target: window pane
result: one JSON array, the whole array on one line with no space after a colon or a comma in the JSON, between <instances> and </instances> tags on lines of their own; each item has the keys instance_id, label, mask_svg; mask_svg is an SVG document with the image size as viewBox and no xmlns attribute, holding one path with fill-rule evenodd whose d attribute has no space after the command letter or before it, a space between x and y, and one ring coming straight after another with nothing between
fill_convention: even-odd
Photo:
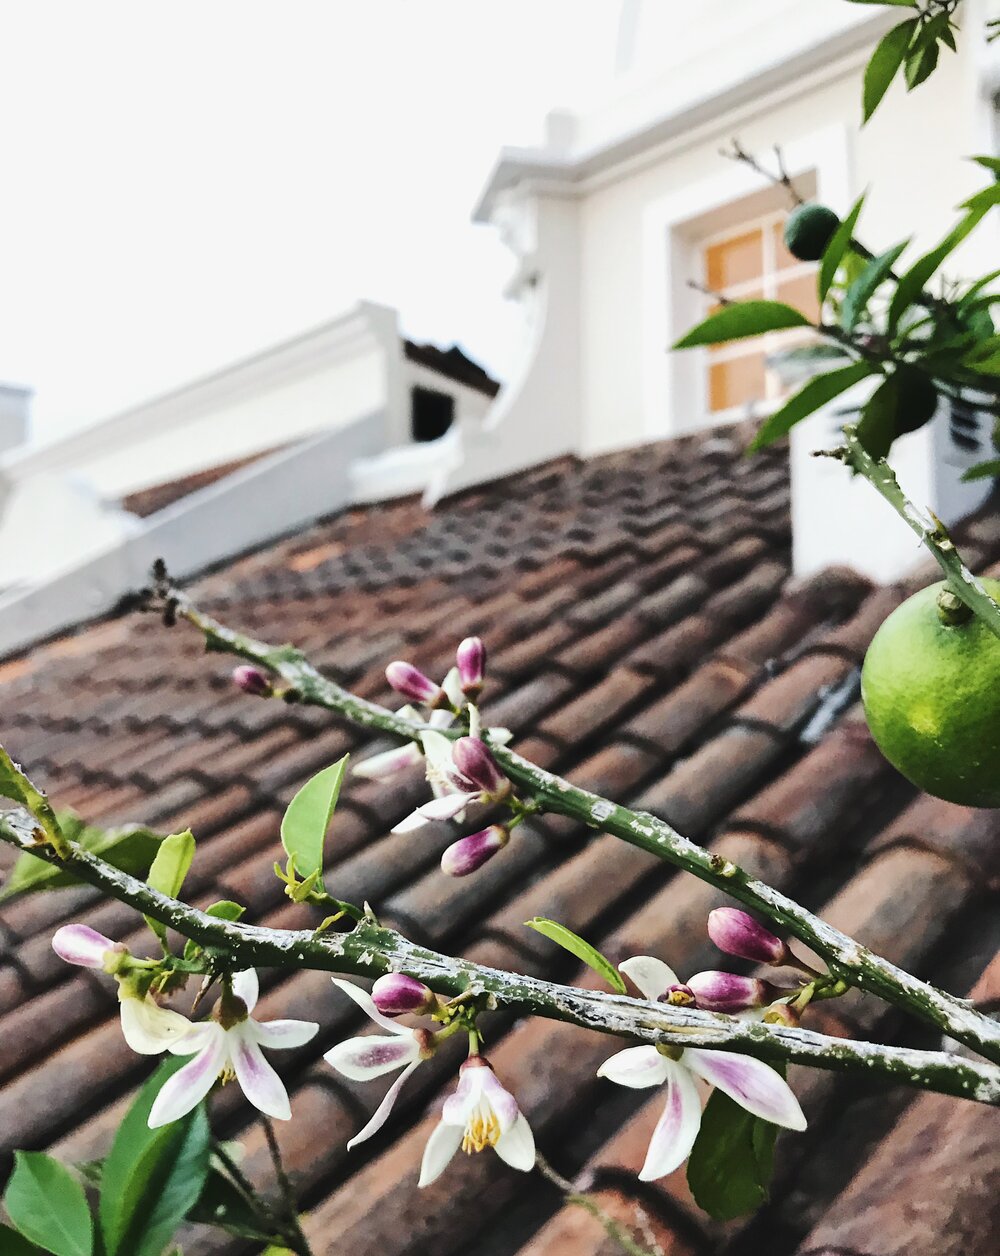
<instances>
[{"instance_id":1,"label":"window pane","mask_svg":"<svg viewBox=\"0 0 1000 1256\"><path fill-rule=\"evenodd\" d=\"M802 312L808 318L814 321L819 318L819 309L816 277L814 273L807 273L796 278L784 280L777 285L777 298Z\"/></svg>"},{"instance_id":2,"label":"window pane","mask_svg":"<svg viewBox=\"0 0 1000 1256\"><path fill-rule=\"evenodd\" d=\"M706 270L708 286L716 291L724 291L733 285L760 278L763 272L763 237L760 228L706 247Z\"/></svg>"},{"instance_id":3,"label":"window pane","mask_svg":"<svg viewBox=\"0 0 1000 1256\"><path fill-rule=\"evenodd\" d=\"M764 353L749 353L725 360L712 363L709 368L709 407L712 413L764 399L766 392Z\"/></svg>"}]
</instances>

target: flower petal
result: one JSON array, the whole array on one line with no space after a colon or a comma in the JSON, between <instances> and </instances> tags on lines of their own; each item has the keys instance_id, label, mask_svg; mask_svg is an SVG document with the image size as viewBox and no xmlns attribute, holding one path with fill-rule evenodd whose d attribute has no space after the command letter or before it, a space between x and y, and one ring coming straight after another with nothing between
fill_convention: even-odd
<instances>
[{"instance_id":1,"label":"flower petal","mask_svg":"<svg viewBox=\"0 0 1000 1256\"><path fill-rule=\"evenodd\" d=\"M103 969L108 951L124 950L106 936L86 925L77 923L60 927L53 935L51 945L56 954L66 962L93 969Z\"/></svg>"},{"instance_id":2,"label":"flower petal","mask_svg":"<svg viewBox=\"0 0 1000 1256\"><path fill-rule=\"evenodd\" d=\"M207 1096L224 1064L227 1053L226 1035L219 1025L214 1027L218 1030L206 1047L169 1079L160 1090L152 1106L148 1120L149 1128L157 1128L180 1118L192 1110Z\"/></svg>"},{"instance_id":3,"label":"flower petal","mask_svg":"<svg viewBox=\"0 0 1000 1256\"><path fill-rule=\"evenodd\" d=\"M497 1117L502 1135L512 1128L521 1114L515 1097L501 1083L491 1068L479 1070L486 1074L482 1083L482 1092Z\"/></svg>"},{"instance_id":4,"label":"flower petal","mask_svg":"<svg viewBox=\"0 0 1000 1256\"><path fill-rule=\"evenodd\" d=\"M661 1054L651 1044L624 1049L603 1062L596 1074L620 1085L632 1088L646 1088L663 1084L670 1074L670 1060Z\"/></svg>"},{"instance_id":5,"label":"flower petal","mask_svg":"<svg viewBox=\"0 0 1000 1256\"><path fill-rule=\"evenodd\" d=\"M478 1067L463 1067L460 1072L459 1079L456 1089L445 1101L442 1110L442 1120L445 1124L465 1127L472 1111L481 1099L486 1068Z\"/></svg>"},{"instance_id":6,"label":"flower petal","mask_svg":"<svg viewBox=\"0 0 1000 1256\"><path fill-rule=\"evenodd\" d=\"M422 762L422 752L416 744L412 743L373 755L356 764L352 770L354 776L366 779L379 780L388 780Z\"/></svg>"},{"instance_id":7,"label":"flower petal","mask_svg":"<svg viewBox=\"0 0 1000 1256\"><path fill-rule=\"evenodd\" d=\"M221 1028L215 1021L211 1020L192 1024L186 1033L168 1046L169 1053L182 1056L196 1054L212 1041Z\"/></svg>"},{"instance_id":8,"label":"flower petal","mask_svg":"<svg viewBox=\"0 0 1000 1256\"><path fill-rule=\"evenodd\" d=\"M501 1134L495 1146L495 1151L502 1160L513 1168L527 1173L534 1167L536 1158L534 1137L529 1124L523 1114L519 1114L513 1125Z\"/></svg>"},{"instance_id":9,"label":"flower petal","mask_svg":"<svg viewBox=\"0 0 1000 1256\"><path fill-rule=\"evenodd\" d=\"M348 1150L372 1137L380 1130L387 1120L405 1082L422 1061L415 1059L400 1074L388 1091L377 1109L365 1126L345 1144Z\"/></svg>"},{"instance_id":10,"label":"flower petal","mask_svg":"<svg viewBox=\"0 0 1000 1256\"><path fill-rule=\"evenodd\" d=\"M419 1058L419 1046L412 1034L406 1037L400 1036L369 1035L350 1039L336 1045L323 1055L326 1062L350 1080L357 1081L367 1081L396 1070Z\"/></svg>"},{"instance_id":11,"label":"flower petal","mask_svg":"<svg viewBox=\"0 0 1000 1256\"><path fill-rule=\"evenodd\" d=\"M248 1101L261 1112L276 1119L287 1120L292 1116L287 1092L284 1084L269 1062L265 1059L247 1020L227 1032L229 1054L238 1081Z\"/></svg>"},{"instance_id":12,"label":"flower petal","mask_svg":"<svg viewBox=\"0 0 1000 1256\"><path fill-rule=\"evenodd\" d=\"M464 1127L440 1122L427 1141L422 1160L418 1186L422 1188L428 1186L438 1178L450 1162L461 1144L464 1134Z\"/></svg>"},{"instance_id":13,"label":"flower petal","mask_svg":"<svg viewBox=\"0 0 1000 1256\"><path fill-rule=\"evenodd\" d=\"M481 793L477 792L460 792L452 793L433 799L417 808L417 812L423 817L425 822L432 821L443 821L455 818L471 803L478 801Z\"/></svg>"},{"instance_id":14,"label":"flower petal","mask_svg":"<svg viewBox=\"0 0 1000 1256\"><path fill-rule=\"evenodd\" d=\"M380 1013L369 993L355 984L333 977L332 982L353 1000L375 1023L395 1034L406 1037L412 1037L412 1031Z\"/></svg>"},{"instance_id":15,"label":"flower petal","mask_svg":"<svg viewBox=\"0 0 1000 1256\"><path fill-rule=\"evenodd\" d=\"M150 999L127 997L120 1001L121 1026L126 1042L132 1050L140 1054L155 1055L174 1048L189 1034L193 1027L190 1021L179 1013L159 1006ZM199 1048L192 1046L190 1052L184 1051L180 1054L189 1054Z\"/></svg>"},{"instance_id":16,"label":"flower petal","mask_svg":"<svg viewBox=\"0 0 1000 1256\"><path fill-rule=\"evenodd\" d=\"M657 958L649 956L639 956L628 959L619 965L620 971L626 975L647 999L655 1001L673 985L679 984L679 979L669 966Z\"/></svg>"},{"instance_id":17,"label":"flower petal","mask_svg":"<svg viewBox=\"0 0 1000 1256\"><path fill-rule=\"evenodd\" d=\"M667 1175L679 1167L689 1156L701 1124L701 1104L697 1088L689 1071L676 1062L666 1061L670 1066L666 1087L666 1100L663 1112L654 1130L639 1178L643 1181L652 1181Z\"/></svg>"},{"instance_id":18,"label":"flower petal","mask_svg":"<svg viewBox=\"0 0 1000 1256\"><path fill-rule=\"evenodd\" d=\"M429 821L423 816L419 810L415 810L405 817L390 829L392 834L401 835L413 831L426 825Z\"/></svg>"},{"instance_id":19,"label":"flower petal","mask_svg":"<svg viewBox=\"0 0 1000 1256\"><path fill-rule=\"evenodd\" d=\"M248 1014L253 1012L259 997L259 983L256 970L248 969L234 975L232 981L232 989L234 994L243 1001L246 1006Z\"/></svg>"},{"instance_id":20,"label":"flower petal","mask_svg":"<svg viewBox=\"0 0 1000 1256\"><path fill-rule=\"evenodd\" d=\"M451 703L455 707L461 708L466 703L466 697L463 691L460 673L458 667L453 667L449 671L442 682L442 688Z\"/></svg>"},{"instance_id":21,"label":"flower petal","mask_svg":"<svg viewBox=\"0 0 1000 1256\"><path fill-rule=\"evenodd\" d=\"M728 1095L741 1106L754 1115L783 1127L800 1131L806 1129L806 1120L797 1099L785 1080L767 1064L755 1058L730 1052L689 1048L684 1051L680 1063Z\"/></svg>"},{"instance_id":22,"label":"flower petal","mask_svg":"<svg viewBox=\"0 0 1000 1256\"><path fill-rule=\"evenodd\" d=\"M318 1032L319 1024L291 1019L280 1019L268 1022L250 1022L250 1030L254 1038L261 1046L273 1049L287 1049L299 1047L310 1041Z\"/></svg>"}]
</instances>

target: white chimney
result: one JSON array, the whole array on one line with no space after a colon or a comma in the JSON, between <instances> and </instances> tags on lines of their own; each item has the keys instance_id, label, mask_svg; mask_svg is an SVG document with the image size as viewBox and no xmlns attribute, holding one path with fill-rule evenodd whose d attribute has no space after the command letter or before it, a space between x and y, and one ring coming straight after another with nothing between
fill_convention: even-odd
<instances>
[{"instance_id":1,"label":"white chimney","mask_svg":"<svg viewBox=\"0 0 1000 1256\"><path fill-rule=\"evenodd\" d=\"M0 455L25 443L28 437L30 405L33 394L31 389L0 383Z\"/></svg>"},{"instance_id":2,"label":"white chimney","mask_svg":"<svg viewBox=\"0 0 1000 1256\"><path fill-rule=\"evenodd\" d=\"M868 482L852 474L840 460L812 456L815 450L835 448L840 442L840 429L848 417L842 411L864 400L866 386L860 386L857 395L848 392L838 402L797 425L791 435L793 565L796 572L805 576L831 564L848 564L879 583L895 581L921 558L919 540ZM922 428L895 441L888 457L904 492L918 506L931 509L946 525L952 525L982 504L993 486L991 478L962 483L963 472L979 462L998 457L991 440L993 417L970 402L955 403L943 398L934 419Z\"/></svg>"}]
</instances>

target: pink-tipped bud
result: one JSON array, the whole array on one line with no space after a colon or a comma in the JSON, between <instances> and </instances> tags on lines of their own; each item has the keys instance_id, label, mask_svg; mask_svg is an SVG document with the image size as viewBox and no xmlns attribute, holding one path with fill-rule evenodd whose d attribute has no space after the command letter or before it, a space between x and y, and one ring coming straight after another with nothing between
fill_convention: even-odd
<instances>
[{"instance_id":1,"label":"pink-tipped bud","mask_svg":"<svg viewBox=\"0 0 1000 1256\"><path fill-rule=\"evenodd\" d=\"M461 687L466 696L476 697L480 692L484 682L486 662L486 652L484 642L478 637L470 637L463 640L459 645L456 652L456 659Z\"/></svg>"},{"instance_id":2,"label":"pink-tipped bud","mask_svg":"<svg viewBox=\"0 0 1000 1256\"><path fill-rule=\"evenodd\" d=\"M509 842L509 829L502 825L492 825L487 828L456 841L445 850L441 859L441 870L449 876L460 877L473 873L481 867Z\"/></svg>"},{"instance_id":3,"label":"pink-tipped bud","mask_svg":"<svg viewBox=\"0 0 1000 1256\"><path fill-rule=\"evenodd\" d=\"M90 927L82 924L71 924L58 928L52 938L52 946L57 955L66 962L92 969L111 970L117 957L129 953L123 944L114 942Z\"/></svg>"},{"instance_id":4,"label":"pink-tipped bud","mask_svg":"<svg viewBox=\"0 0 1000 1256\"><path fill-rule=\"evenodd\" d=\"M273 687L271 679L259 668L249 665L240 665L233 670L232 679L237 688L249 695L267 697L273 695Z\"/></svg>"},{"instance_id":5,"label":"pink-tipped bud","mask_svg":"<svg viewBox=\"0 0 1000 1256\"><path fill-rule=\"evenodd\" d=\"M456 740L452 748L452 760L461 775L491 798L498 799L506 796L510 790L510 783L497 764L490 750L482 740L476 737L466 736Z\"/></svg>"},{"instance_id":6,"label":"pink-tipped bud","mask_svg":"<svg viewBox=\"0 0 1000 1256\"><path fill-rule=\"evenodd\" d=\"M723 907L712 910L708 917L708 933L715 945L728 954L761 963L781 964L786 961L788 954L787 945L747 913L737 908Z\"/></svg>"},{"instance_id":7,"label":"pink-tipped bud","mask_svg":"<svg viewBox=\"0 0 1000 1256\"><path fill-rule=\"evenodd\" d=\"M702 1009L727 1013L734 1013L763 1006L774 994L773 988L761 980L721 971L706 971L693 975L687 983L695 998L697 1006Z\"/></svg>"},{"instance_id":8,"label":"pink-tipped bud","mask_svg":"<svg viewBox=\"0 0 1000 1256\"><path fill-rule=\"evenodd\" d=\"M446 699L443 690L415 667L406 662L396 660L386 667L385 676L392 688L410 701L431 706L441 705Z\"/></svg>"},{"instance_id":9,"label":"pink-tipped bud","mask_svg":"<svg viewBox=\"0 0 1000 1256\"><path fill-rule=\"evenodd\" d=\"M436 1006L436 997L427 985L414 978L402 973L389 973L377 979L372 988L372 999L379 1012L386 1016L393 1017L406 1014L419 1014L427 1011Z\"/></svg>"}]
</instances>

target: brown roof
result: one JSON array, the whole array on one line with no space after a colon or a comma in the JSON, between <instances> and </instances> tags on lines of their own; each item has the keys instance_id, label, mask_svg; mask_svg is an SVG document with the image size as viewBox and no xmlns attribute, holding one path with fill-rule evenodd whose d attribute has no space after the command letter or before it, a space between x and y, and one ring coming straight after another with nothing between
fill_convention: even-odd
<instances>
[{"instance_id":1,"label":"brown roof","mask_svg":"<svg viewBox=\"0 0 1000 1256\"><path fill-rule=\"evenodd\" d=\"M121 504L124 509L140 517L145 518L183 498L224 478L262 458L276 452L282 446L276 446L253 454L138 490L122 498Z\"/></svg>"},{"instance_id":2,"label":"brown roof","mask_svg":"<svg viewBox=\"0 0 1000 1256\"><path fill-rule=\"evenodd\" d=\"M855 703L858 665L871 634L907 588L875 589L847 569L790 581L787 458L781 449L743 459L744 428L728 428L579 463L569 458L458 497L429 517L412 501L351 511L202 580L196 596L224 618L273 640L291 639L360 693L388 702L382 667L396 656L443 675L459 636L478 631L491 647L487 718L514 728L518 750L587 787L656 811L696 839L794 893L883 954L958 991L969 990L1000 946L993 894L1000 868L997 813L965 810L916 794L875 750ZM595 1069L614 1047L603 1037L543 1019L516 1023L495 1014L489 1029L491 1057L531 1118L541 1151L566 1176L580 1175L617 1217L642 1225L669 1256L850 1253L856 1256L992 1256L996 1249L1000 1144L992 1110L796 1067L791 1075L811 1122L808 1134L780 1138L773 1201L755 1219L719 1227L693 1209L681 1175L648 1186L634 1176L659 1100L598 1081ZM200 841L188 888L197 904L233 897L249 905L248 918L279 926L306 925L312 909L289 903L273 873L279 815L294 790L317 769L370 741L355 728L315 709L246 698L229 685L230 660L204 654L194 632L135 617L103 622L0 668L0 740L39 777L56 801L99 823L138 818L165 831L191 825ZM419 775L395 790L352 779L339 806L330 848L332 892L373 903L382 919L421 941L486 963L583 982L570 959L522 923L535 914L558 918L618 959L644 951L661 954L683 973L720 963L704 932L717 892L632 848L554 817L522 826L504 852L468 880L448 881L436 865L453 834L443 825L400 838L388 831L424 794ZM416 1072L383 1133L348 1154L344 1145L378 1104L385 1086L346 1083L319 1056L361 1022L325 974L264 975L263 1013L319 1020L321 1033L309 1046L273 1057L291 1085L295 1119L279 1130L317 1253L442 1256L474 1249L486 1256L607 1256L613 1249L600 1227L539 1177L517 1175L489 1157L462 1158L428 1191L414 1189L419 1155L457 1061L447 1050ZM62 965L48 945L54 925L71 917L141 946L136 915L84 888L12 901L0 913L0 1153L35 1146L81 1160L102 1152L130 1094L152 1066L122 1042L108 979ZM853 995L811 1013L821 1029L928 1044L926 1036L873 999ZM267 1179L266 1148L237 1089L227 1086L212 1100L218 1127L246 1144L248 1173ZM977 567L1000 557L1000 528L989 513L964 530L968 556ZM183 1243L186 1256L237 1256L247 1245L192 1230ZM996 963L987 990L1000 994Z\"/></svg>"}]
</instances>

